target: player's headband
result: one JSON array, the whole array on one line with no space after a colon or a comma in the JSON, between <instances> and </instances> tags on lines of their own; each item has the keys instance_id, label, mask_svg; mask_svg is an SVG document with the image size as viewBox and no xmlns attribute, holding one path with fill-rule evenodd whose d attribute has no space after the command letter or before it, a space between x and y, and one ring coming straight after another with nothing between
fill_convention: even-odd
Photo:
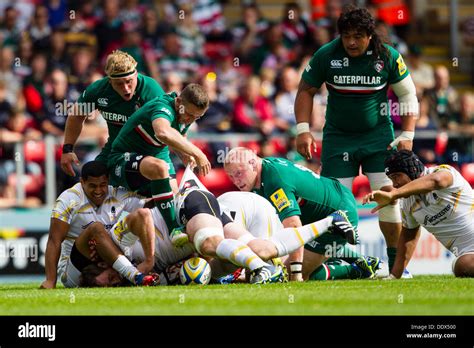
<instances>
[{"instance_id":1,"label":"player's headband","mask_svg":"<svg viewBox=\"0 0 474 348\"><path fill-rule=\"evenodd\" d=\"M137 69L133 69L127 72L114 74L108 75L108 77L113 79L127 77L132 75L135 74L136 70Z\"/></svg>"},{"instance_id":2,"label":"player's headband","mask_svg":"<svg viewBox=\"0 0 474 348\"><path fill-rule=\"evenodd\" d=\"M419 160L418 156L411 151L405 150L401 150L393 154L385 160L385 172L387 176L395 173L400 172L404 173L409 176L411 180L415 180L423 173L424 169L423 163Z\"/></svg>"}]
</instances>

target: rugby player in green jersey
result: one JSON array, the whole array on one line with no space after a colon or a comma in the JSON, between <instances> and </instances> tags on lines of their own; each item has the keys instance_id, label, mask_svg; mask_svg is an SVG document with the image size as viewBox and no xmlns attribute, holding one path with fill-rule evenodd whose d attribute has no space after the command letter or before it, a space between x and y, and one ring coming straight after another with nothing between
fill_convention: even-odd
<instances>
[{"instance_id":1,"label":"rugby player in green jersey","mask_svg":"<svg viewBox=\"0 0 474 348\"><path fill-rule=\"evenodd\" d=\"M136 69L137 63L133 57L122 51L116 50L107 57L105 68L107 76L93 83L84 90L68 116L65 129L63 152L61 159L61 168L67 174L74 176L73 163L79 164L78 158L72 150L82 130L84 121L91 112L98 110L107 122L109 136L108 141L96 159L106 164L114 140L122 127L133 113L147 102L166 93L153 78L138 73Z\"/></svg>"},{"instance_id":2,"label":"rugby player in green jersey","mask_svg":"<svg viewBox=\"0 0 474 348\"><path fill-rule=\"evenodd\" d=\"M340 37L321 47L313 56L302 75L294 107L297 124L297 149L300 154L309 159L317 144L310 132L309 123L314 96L325 82L329 93L323 137L321 161L323 176L336 178L345 186L351 189L354 178L359 175L359 167L369 179L372 190L380 190L389 191L393 189L390 179L385 175L384 160L395 148L411 150L414 136L415 120L419 109L414 85L401 55L393 48L383 43L375 31L375 21L366 9L349 7L341 15L337 23ZM386 241L390 269L392 268L396 254L396 249L401 229L400 209L397 201L379 210L379 224ZM388 103L387 92L390 85L400 101L393 106L398 107L402 120L402 134L395 139L390 114L392 103Z\"/></svg>"},{"instance_id":3,"label":"rugby player in green jersey","mask_svg":"<svg viewBox=\"0 0 474 348\"><path fill-rule=\"evenodd\" d=\"M203 87L197 84L189 84L184 88L179 96L175 93L166 94L147 103L133 114L122 128L112 144L112 149L108 159L108 165L112 181L117 185L153 198L156 206L160 211L167 224L169 232L175 235L172 242L181 243L176 239L188 237L178 230L172 231L178 226L175 215L175 208L173 202L173 191L170 184L170 176L175 175L175 169L170 159L169 146L180 156L185 165L190 164L195 165L202 175L208 174L211 168L211 164L204 153L197 147L185 138L185 134L192 123L203 116L209 105L209 98Z\"/></svg>"},{"instance_id":4,"label":"rugby player in green jersey","mask_svg":"<svg viewBox=\"0 0 474 348\"><path fill-rule=\"evenodd\" d=\"M293 163L286 159L269 157L262 159L249 149L241 147L231 149L226 157L224 165L226 173L240 191L252 191L264 197L275 207L284 227L298 227L322 219L339 210L347 211L343 217L347 220L357 229L358 218L355 200L350 190L345 187L336 179L322 177L305 167ZM355 252L344 258L353 262L359 259L358 267L335 265L331 265L331 270L323 264L329 257L337 257L336 251L343 249L347 241L338 235L324 234L308 243L293 253L289 257L291 276L291 280L315 279L341 279L366 277L359 272L360 267L372 277L379 266L379 259L370 257L362 258Z\"/></svg>"}]
</instances>

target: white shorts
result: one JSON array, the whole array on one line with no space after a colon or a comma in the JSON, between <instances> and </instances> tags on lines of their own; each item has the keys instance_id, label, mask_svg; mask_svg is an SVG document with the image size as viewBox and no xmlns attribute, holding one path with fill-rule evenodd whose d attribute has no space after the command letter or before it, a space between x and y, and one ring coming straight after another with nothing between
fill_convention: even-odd
<instances>
[{"instance_id":1,"label":"white shorts","mask_svg":"<svg viewBox=\"0 0 474 348\"><path fill-rule=\"evenodd\" d=\"M447 248L457 257L470 253L474 253L474 231L469 232L463 232L463 234L458 236L453 239L437 238L443 245Z\"/></svg>"},{"instance_id":2,"label":"white shorts","mask_svg":"<svg viewBox=\"0 0 474 348\"><path fill-rule=\"evenodd\" d=\"M58 268L58 276L62 283L66 288L74 288L80 286L81 278L81 271L79 271L71 261L70 255L68 256L62 256L59 263ZM72 248L71 251L72 253Z\"/></svg>"},{"instance_id":3,"label":"white shorts","mask_svg":"<svg viewBox=\"0 0 474 348\"><path fill-rule=\"evenodd\" d=\"M474 254L474 233L469 233L471 234L467 234L457 237L454 241L452 245L449 249L456 257L453 261L452 265L452 269L454 273L454 267L457 261L461 256L469 254Z\"/></svg>"}]
</instances>

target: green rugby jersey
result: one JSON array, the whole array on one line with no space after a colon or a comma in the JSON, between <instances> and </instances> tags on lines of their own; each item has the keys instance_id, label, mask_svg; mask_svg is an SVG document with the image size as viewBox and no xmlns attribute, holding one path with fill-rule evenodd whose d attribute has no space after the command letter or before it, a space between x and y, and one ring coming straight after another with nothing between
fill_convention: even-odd
<instances>
[{"instance_id":1,"label":"green rugby jersey","mask_svg":"<svg viewBox=\"0 0 474 348\"><path fill-rule=\"evenodd\" d=\"M342 186L337 180L320 176L309 169L300 165L295 164L284 158L279 158L267 157L262 160L261 188L253 191L269 200L277 210L281 221L289 217L297 215L302 216L300 205L307 204L311 204L311 211L313 216L326 216L338 209L343 199ZM312 222L311 217L306 217Z\"/></svg>"},{"instance_id":2,"label":"green rugby jersey","mask_svg":"<svg viewBox=\"0 0 474 348\"><path fill-rule=\"evenodd\" d=\"M166 93L161 87L153 78L143 75L139 73L137 77L137 85L135 93L133 97L130 101L125 101L112 87L107 76L89 85L79 98L77 103L94 103L95 108L99 110L102 116L107 122L109 136L108 141L96 159L106 162L114 141L123 126L131 115L149 101Z\"/></svg>"},{"instance_id":3,"label":"green rugby jersey","mask_svg":"<svg viewBox=\"0 0 474 348\"><path fill-rule=\"evenodd\" d=\"M329 93L326 114L326 122L331 126L345 132L362 132L384 123L391 123L388 106L381 103L388 103L387 90L389 85L397 83L410 75L401 55L389 45L384 45L390 53L389 57L378 57L374 59L371 46L362 56L353 58L348 55L343 47L341 39L337 38L321 47L313 56L302 75L302 79L309 85L319 88L325 82Z\"/></svg>"},{"instance_id":4,"label":"green rugby jersey","mask_svg":"<svg viewBox=\"0 0 474 348\"><path fill-rule=\"evenodd\" d=\"M162 143L155 135L152 124L153 121L158 118L165 118L172 124L170 125L184 136L190 126L178 123L177 116L175 109L175 101L177 94L173 92L154 99L146 104L138 110L129 118L127 123L122 128L112 145L112 155L109 161L109 166L114 164L115 155L127 152L132 152L148 156L155 156L164 151L168 151L168 146Z\"/></svg>"}]
</instances>

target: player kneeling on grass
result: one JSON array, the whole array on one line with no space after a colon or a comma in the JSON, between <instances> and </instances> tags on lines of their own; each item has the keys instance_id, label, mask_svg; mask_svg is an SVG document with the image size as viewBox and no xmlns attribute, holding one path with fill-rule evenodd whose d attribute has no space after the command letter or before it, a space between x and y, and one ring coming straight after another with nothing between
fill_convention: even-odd
<instances>
[{"instance_id":1,"label":"player kneeling on grass","mask_svg":"<svg viewBox=\"0 0 474 348\"><path fill-rule=\"evenodd\" d=\"M449 250L457 257L453 264L453 272L456 277L474 277L474 212L473 208L474 192L469 184L456 169L448 165L440 165L426 169L417 156L412 151L402 150L388 157L385 162L386 172L396 188L392 192L374 191L364 197L364 203L375 201L378 205L371 212L375 212L401 198L401 206L403 227L399 242L397 256L389 278L400 278L404 269L409 262L415 250L420 234L420 224L432 234Z\"/></svg>"},{"instance_id":2,"label":"player kneeling on grass","mask_svg":"<svg viewBox=\"0 0 474 348\"><path fill-rule=\"evenodd\" d=\"M85 251L85 247L90 239L95 239L100 245L110 243L106 240L104 232L116 224L123 211L131 212L143 207L145 202L142 197L120 188L114 188L108 184L108 169L102 162L94 161L85 164L82 169L80 182L62 193L58 198L52 211L51 222L45 257L46 280L41 284L41 288L55 288L58 275L65 286L76 286L68 285L73 277L72 273L78 276L77 272L73 268L81 267L81 260L75 265L70 261L76 261L81 251ZM118 265L123 258L116 258L117 254L103 254L103 259L113 265L118 261ZM74 247L74 240L76 244L83 233L84 243L79 243Z\"/></svg>"}]
</instances>

